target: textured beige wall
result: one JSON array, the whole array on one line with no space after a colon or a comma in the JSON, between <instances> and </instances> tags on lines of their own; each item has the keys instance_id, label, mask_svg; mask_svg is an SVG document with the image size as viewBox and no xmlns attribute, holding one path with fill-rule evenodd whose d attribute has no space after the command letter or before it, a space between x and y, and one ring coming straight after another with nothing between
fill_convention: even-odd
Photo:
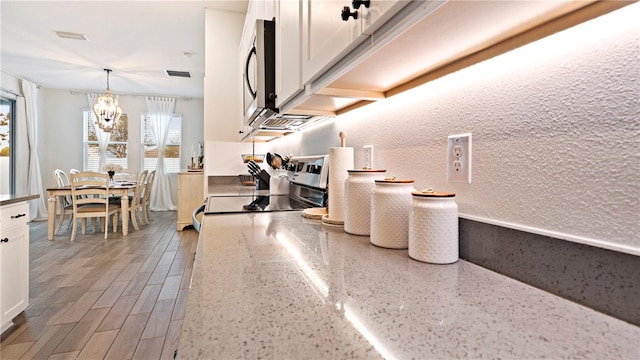
<instances>
[{"instance_id":1,"label":"textured beige wall","mask_svg":"<svg viewBox=\"0 0 640 360\"><path fill-rule=\"evenodd\" d=\"M456 192L461 216L487 222L640 255L640 107L640 22L615 17L612 24L603 24L600 17L593 23L585 23L567 32L579 31L576 37L560 43L567 34L561 33L437 80L411 91L341 116L329 124L272 143L273 150L282 153L305 154L328 153L328 147L339 145L338 131L348 132L347 145L355 147L355 164L362 167L362 145L374 144L374 167L387 169L390 175L415 179L418 190L429 186ZM447 135L473 132L473 184L448 183L446 177Z\"/></svg>"}]
</instances>

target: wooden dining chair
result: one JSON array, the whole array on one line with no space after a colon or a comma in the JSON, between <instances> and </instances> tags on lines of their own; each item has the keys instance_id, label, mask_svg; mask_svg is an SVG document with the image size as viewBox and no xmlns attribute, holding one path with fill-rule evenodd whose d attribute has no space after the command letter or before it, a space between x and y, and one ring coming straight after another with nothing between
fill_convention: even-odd
<instances>
[{"instance_id":1,"label":"wooden dining chair","mask_svg":"<svg viewBox=\"0 0 640 360\"><path fill-rule=\"evenodd\" d=\"M69 215L70 217L68 228L71 226L73 217L73 210L71 196L61 196L58 200L58 207L59 217L58 222L55 229L54 234L57 234L61 228L66 216ZM55 169L53 175L54 181L58 187L61 187L70 185L70 181L68 176L63 170L59 169Z\"/></svg>"},{"instance_id":2,"label":"wooden dining chair","mask_svg":"<svg viewBox=\"0 0 640 360\"><path fill-rule=\"evenodd\" d=\"M109 224L109 217L113 216L113 231L116 232L118 225L118 215L120 212L120 204L109 202L109 175L96 172L79 172L81 173L71 175L71 182L73 213L74 218L71 237L71 241L75 240L77 224L77 220L81 219L83 222L83 234L84 232L84 226L87 218L94 218L99 217L104 219L103 225L105 234L103 238L107 239Z\"/></svg>"},{"instance_id":3,"label":"wooden dining chair","mask_svg":"<svg viewBox=\"0 0 640 360\"><path fill-rule=\"evenodd\" d=\"M71 228L73 220L73 210L71 202L72 196L65 196L66 201L65 210L68 206L67 212L68 210L70 215L71 213L71 218L68 224L67 229ZM68 176L63 172L65 171L60 170L61 176L64 180L61 182L65 185L70 185L70 181ZM97 229L97 218L92 218L92 227L94 230ZM71 168L69 172L70 175L80 173L79 169ZM82 221L82 233L84 234L86 231L86 221ZM55 232L57 234L61 226L61 222ZM59 183L58 186L64 186Z\"/></svg>"},{"instance_id":4,"label":"wooden dining chair","mask_svg":"<svg viewBox=\"0 0 640 360\"><path fill-rule=\"evenodd\" d=\"M136 180L136 186L133 195L129 198L128 215L131 219L133 226L135 230L139 230L137 218L140 218L140 223L145 224L142 216L142 212L144 209L141 205L141 200L143 196L146 180L148 174L148 170L145 170L139 174ZM128 221L128 218L123 218L122 221Z\"/></svg>"},{"instance_id":5,"label":"wooden dining chair","mask_svg":"<svg viewBox=\"0 0 640 360\"><path fill-rule=\"evenodd\" d=\"M148 173L144 188L142 200L141 199L142 214L144 218L145 224L149 224L152 219L151 215L150 204L150 199L156 172L155 170Z\"/></svg>"}]
</instances>

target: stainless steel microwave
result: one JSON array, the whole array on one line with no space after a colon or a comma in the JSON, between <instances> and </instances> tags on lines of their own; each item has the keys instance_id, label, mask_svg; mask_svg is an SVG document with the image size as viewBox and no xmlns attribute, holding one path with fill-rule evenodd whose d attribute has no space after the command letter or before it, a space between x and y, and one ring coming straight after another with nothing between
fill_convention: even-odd
<instances>
[{"instance_id":1,"label":"stainless steel microwave","mask_svg":"<svg viewBox=\"0 0 640 360\"><path fill-rule=\"evenodd\" d=\"M276 83L275 70L275 55L276 51L275 40L275 21L257 19L252 36L250 45L245 55L245 59L243 75L243 97L244 119L245 124L256 129L272 116L277 113L275 83Z\"/></svg>"}]
</instances>

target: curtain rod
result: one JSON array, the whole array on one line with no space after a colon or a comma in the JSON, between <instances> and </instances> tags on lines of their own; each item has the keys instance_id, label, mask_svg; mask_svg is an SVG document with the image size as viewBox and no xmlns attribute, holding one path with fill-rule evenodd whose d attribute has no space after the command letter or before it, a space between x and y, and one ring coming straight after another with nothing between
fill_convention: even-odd
<instances>
[{"instance_id":1,"label":"curtain rod","mask_svg":"<svg viewBox=\"0 0 640 360\"><path fill-rule=\"evenodd\" d=\"M9 72L5 70L0 69L0 72L2 72L6 74L16 78L16 79L29 81L35 84L35 82L24 78L16 74ZM37 84L36 85L39 90L41 87L41 85ZM21 96L23 95L19 95L17 96ZM8 91L6 92L11 92L9 91ZM2 90L4 90L3 88Z\"/></svg>"},{"instance_id":2,"label":"curtain rod","mask_svg":"<svg viewBox=\"0 0 640 360\"><path fill-rule=\"evenodd\" d=\"M132 94L112 93L113 96L117 96L138 97L144 97L142 98L151 97L166 97L175 98L176 100L180 100L189 101L193 100L193 97L182 97L167 95L150 95ZM100 92L86 91L85 92L72 90L71 89L70 94L75 95L85 95L89 93L95 93L99 95L103 93L104 92Z\"/></svg>"},{"instance_id":3,"label":"curtain rod","mask_svg":"<svg viewBox=\"0 0 640 360\"><path fill-rule=\"evenodd\" d=\"M3 88L0 88L1 91L11 94L18 97L25 97L21 94L17 93L12 90Z\"/></svg>"}]
</instances>

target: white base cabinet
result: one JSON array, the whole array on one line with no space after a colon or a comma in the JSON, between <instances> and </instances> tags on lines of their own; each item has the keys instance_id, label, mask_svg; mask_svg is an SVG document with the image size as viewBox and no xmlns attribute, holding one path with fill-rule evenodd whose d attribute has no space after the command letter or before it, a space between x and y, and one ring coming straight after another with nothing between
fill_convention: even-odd
<instances>
[{"instance_id":1,"label":"white base cabinet","mask_svg":"<svg viewBox=\"0 0 640 360\"><path fill-rule=\"evenodd\" d=\"M185 227L193 224L192 214L194 210L201 206L204 202L204 172L180 172L178 175L178 210L177 231L182 231Z\"/></svg>"},{"instance_id":2,"label":"white base cabinet","mask_svg":"<svg viewBox=\"0 0 640 360\"><path fill-rule=\"evenodd\" d=\"M0 331L3 332L13 325L12 320L19 314L27 308L29 301L29 231L28 227L29 215L29 208L26 202L0 206Z\"/></svg>"}]
</instances>

